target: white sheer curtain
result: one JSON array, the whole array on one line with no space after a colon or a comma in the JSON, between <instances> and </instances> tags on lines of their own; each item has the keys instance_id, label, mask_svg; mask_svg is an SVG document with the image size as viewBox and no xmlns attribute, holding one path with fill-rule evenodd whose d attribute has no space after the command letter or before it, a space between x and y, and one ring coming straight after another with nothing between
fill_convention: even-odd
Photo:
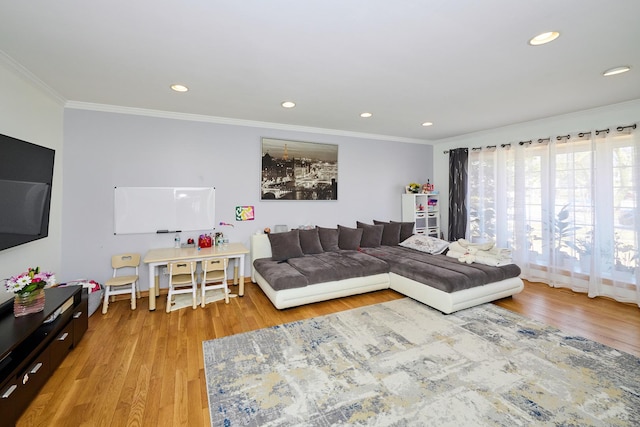
<instances>
[{"instance_id":1,"label":"white sheer curtain","mask_svg":"<svg viewBox=\"0 0 640 427\"><path fill-rule=\"evenodd\" d=\"M475 241L494 240L498 246L512 248L515 262L522 268L522 277L532 281L541 281L556 287L565 287L594 296L607 296L620 301L640 304L640 214L640 140L634 126L608 130L597 130L574 135L556 136L546 139L471 150L469 155L468 218L467 238Z\"/></svg>"}]
</instances>

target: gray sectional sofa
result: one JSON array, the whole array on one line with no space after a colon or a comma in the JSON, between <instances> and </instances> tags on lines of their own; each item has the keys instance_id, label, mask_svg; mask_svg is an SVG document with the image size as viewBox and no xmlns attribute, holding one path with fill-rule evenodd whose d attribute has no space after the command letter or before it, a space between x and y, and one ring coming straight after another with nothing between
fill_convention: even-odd
<instances>
[{"instance_id":1,"label":"gray sectional sofa","mask_svg":"<svg viewBox=\"0 0 640 427\"><path fill-rule=\"evenodd\" d=\"M357 228L339 226L335 229L317 227L311 230L298 230L268 235L262 234L252 235L251 243L252 281L258 284L276 308L280 309L357 294L390 288L448 314L455 311L515 294L523 290L523 281L519 278L520 270L515 264L498 267L494 267L476 263L466 264L444 255L436 255L398 246L410 233L409 224L377 222L373 225L357 222Z\"/></svg>"}]
</instances>

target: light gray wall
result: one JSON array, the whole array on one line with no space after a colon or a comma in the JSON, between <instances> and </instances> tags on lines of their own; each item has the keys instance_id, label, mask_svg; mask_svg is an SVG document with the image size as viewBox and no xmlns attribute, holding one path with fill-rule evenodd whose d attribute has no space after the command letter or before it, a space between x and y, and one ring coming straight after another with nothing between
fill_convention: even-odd
<instances>
[{"instance_id":1,"label":"light gray wall","mask_svg":"<svg viewBox=\"0 0 640 427\"><path fill-rule=\"evenodd\" d=\"M441 190L440 203L442 207L441 218L441 226L446 239L448 226L448 202L449 174L448 155L443 151L455 148L462 148L483 147L550 137L607 128L636 123L640 123L640 99L599 108L527 122L443 140L434 141L434 171L436 188Z\"/></svg>"},{"instance_id":2,"label":"light gray wall","mask_svg":"<svg viewBox=\"0 0 640 427\"><path fill-rule=\"evenodd\" d=\"M30 267L40 266L43 271L60 272L61 260L60 250L61 234L62 170L63 151L62 128L63 107L61 101L24 78L7 59L0 55L0 133L56 150L55 158L49 231L49 237L12 248L0 251L0 302L13 297L11 293L5 292L4 279L25 271Z\"/></svg>"},{"instance_id":3,"label":"light gray wall","mask_svg":"<svg viewBox=\"0 0 640 427\"><path fill-rule=\"evenodd\" d=\"M214 186L216 190L216 220L231 223L236 227L220 227L232 240L242 242L249 248L250 235L268 226L286 224L291 227L307 224L334 227L338 224L355 227L356 220L368 222L374 220L401 220L401 195L406 184L413 181L424 182L432 176L433 152L431 145L396 142L284 130L279 130L66 108L64 121L65 141L62 260L67 279L88 278L103 281L111 274L109 261L112 254L127 251L145 252L151 248L172 247L174 235L149 234L113 235L113 189L117 186ZM260 201L261 137L336 144L339 148L338 201ZM254 205L256 217L255 221L235 222L234 209L240 205ZM142 272L141 288L147 289L147 270ZM182 232L183 241L198 234Z\"/></svg>"}]
</instances>

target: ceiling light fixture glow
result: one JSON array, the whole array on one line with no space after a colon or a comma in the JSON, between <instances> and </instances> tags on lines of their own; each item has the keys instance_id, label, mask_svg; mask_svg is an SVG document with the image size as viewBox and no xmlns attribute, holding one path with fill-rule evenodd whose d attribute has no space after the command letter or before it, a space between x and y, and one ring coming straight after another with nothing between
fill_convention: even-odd
<instances>
[{"instance_id":1,"label":"ceiling light fixture glow","mask_svg":"<svg viewBox=\"0 0 640 427\"><path fill-rule=\"evenodd\" d=\"M185 86L181 84L173 84L169 87L171 87L171 89L177 92L186 92L189 90L188 87Z\"/></svg>"},{"instance_id":2,"label":"ceiling light fixture glow","mask_svg":"<svg viewBox=\"0 0 640 427\"><path fill-rule=\"evenodd\" d=\"M621 66L613 68L607 70L603 72L603 76L611 76L623 73L630 71L631 67L627 66Z\"/></svg>"},{"instance_id":3,"label":"ceiling light fixture glow","mask_svg":"<svg viewBox=\"0 0 640 427\"><path fill-rule=\"evenodd\" d=\"M284 108L293 108L297 105L294 102L290 101L285 101L281 103L281 106Z\"/></svg>"},{"instance_id":4,"label":"ceiling light fixture glow","mask_svg":"<svg viewBox=\"0 0 640 427\"><path fill-rule=\"evenodd\" d=\"M561 33L554 31L550 31L552 32L548 32L542 33L536 36L529 40L529 44L533 46L536 46L545 44L550 42L558 38L560 34Z\"/></svg>"},{"instance_id":5,"label":"ceiling light fixture glow","mask_svg":"<svg viewBox=\"0 0 640 427\"><path fill-rule=\"evenodd\" d=\"M434 124L431 122L425 122L421 124L423 125L421 126L426 127L431 126Z\"/></svg>"},{"instance_id":6,"label":"ceiling light fixture glow","mask_svg":"<svg viewBox=\"0 0 640 427\"><path fill-rule=\"evenodd\" d=\"M360 114L360 117L364 118L368 118L372 117L372 113L368 112L364 112Z\"/></svg>"}]
</instances>

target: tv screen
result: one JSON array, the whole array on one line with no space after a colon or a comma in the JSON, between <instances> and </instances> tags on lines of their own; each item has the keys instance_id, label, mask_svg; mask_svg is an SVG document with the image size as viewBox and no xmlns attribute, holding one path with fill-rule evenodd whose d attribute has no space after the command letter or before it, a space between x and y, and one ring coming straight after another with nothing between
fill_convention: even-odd
<instances>
[{"instance_id":1,"label":"tv screen","mask_svg":"<svg viewBox=\"0 0 640 427\"><path fill-rule=\"evenodd\" d=\"M2 203L0 210L0 250L2 250L43 238L48 236L50 207L55 151L51 149L0 134L0 199Z\"/></svg>"}]
</instances>

